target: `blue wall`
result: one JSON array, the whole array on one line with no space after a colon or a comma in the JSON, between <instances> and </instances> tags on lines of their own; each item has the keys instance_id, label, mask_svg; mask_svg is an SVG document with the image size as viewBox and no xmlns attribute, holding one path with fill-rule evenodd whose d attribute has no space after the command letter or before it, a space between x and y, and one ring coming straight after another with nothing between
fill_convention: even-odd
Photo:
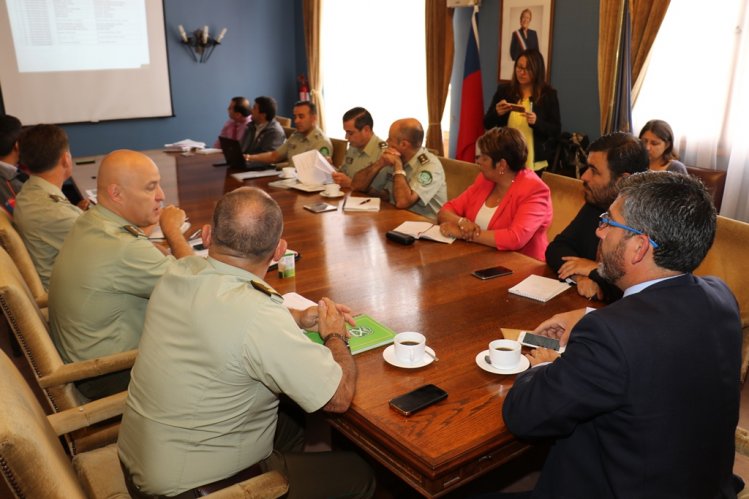
<instances>
[{"instance_id":1,"label":"blue wall","mask_svg":"<svg viewBox=\"0 0 749 499\"><path fill-rule=\"evenodd\" d=\"M555 5L551 65L551 84L558 91L563 131L586 133L591 139L599 137L599 111L597 81L598 20L599 6L597 1L587 0L556 0ZM488 107L497 85L499 18L500 0L482 0L479 18L480 52L484 106ZM452 84L452 101L451 130L458 130L463 67L467 37L470 24L471 8L458 8L454 14L455 48ZM458 134L451 133L450 150L453 155Z\"/></svg>"},{"instance_id":2,"label":"blue wall","mask_svg":"<svg viewBox=\"0 0 749 499\"><path fill-rule=\"evenodd\" d=\"M273 95L279 103L279 114L289 116L293 103L297 100L296 75L306 71L300 0L164 0L166 35L174 114L172 118L126 120L63 126L69 135L73 156L82 156L106 153L117 148L146 149L161 148L164 144L187 138L212 143L227 118L226 110L230 97L243 94L251 99L260 95ZM180 43L177 27L181 23L188 32L207 24L214 37L222 27L228 28L227 35L206 64L197 64Z\"/></svg>"}]
</instances>

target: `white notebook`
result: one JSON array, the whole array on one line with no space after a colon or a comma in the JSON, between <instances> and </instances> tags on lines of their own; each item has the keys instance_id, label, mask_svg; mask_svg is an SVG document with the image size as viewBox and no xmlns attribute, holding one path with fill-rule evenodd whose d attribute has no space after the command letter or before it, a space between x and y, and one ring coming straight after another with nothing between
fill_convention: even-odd
<instances>
[{"instance_id":1,"label":"white notebook","mask_svg":"<svg viewBox=\"0 0 749 499\"><path fill-rule=\"evenodd\" d=\"M349 196L344 202L343 208L345 211L379 212L380 208L381 199L377 197L353 197Z\"/></svg>"},{"instance_id":2,"label":"white notebook","mask_svg":"<svg viewBox=\"0 0 749 499\"><path fill-rule=\"evenodd\" d=\"M560 282L559 280L532 274L509 290L510 293L540 301L545 302L572 287L565 282Z\"/></svg>"}]
</instances>

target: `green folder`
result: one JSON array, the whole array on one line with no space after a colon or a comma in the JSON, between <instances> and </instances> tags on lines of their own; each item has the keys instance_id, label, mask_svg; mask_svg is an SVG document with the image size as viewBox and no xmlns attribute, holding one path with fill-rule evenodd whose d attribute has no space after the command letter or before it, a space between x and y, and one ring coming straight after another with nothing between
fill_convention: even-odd
<instances>
[{"instance_id":1,"label":"green folder","mask_svg":"<svg viewBox=\"0 0 749 499\"><path fill-rule=\"evenodd\" d=\"M366 314L362 314L354 317L356 327L346 323L346 327L350 334L350 341L349 343L352 354L356 354L392 343L396 333L389 328L378 322ZM323 341L318 332L306 330L305 333L309 339L319 344L323 344Z\"/></svg>"}]
</instances>

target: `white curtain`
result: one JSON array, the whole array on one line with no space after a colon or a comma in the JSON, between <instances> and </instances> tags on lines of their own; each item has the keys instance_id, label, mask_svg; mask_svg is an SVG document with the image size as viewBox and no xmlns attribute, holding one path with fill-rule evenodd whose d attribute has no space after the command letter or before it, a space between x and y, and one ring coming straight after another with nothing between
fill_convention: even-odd
<instances>
[{"instance_id":1,"label":"white curtain","mask_svg":"<svg viewBox=\"0 0 749 499\"><path fill-rule=\"evenodd\" d=\"M682 0L671 3L655 42L641 81L642 86L633 109L635 133L650 119L662 119L670 123L675 135L675 146L684 164L727 171L727 179L721 214L749 222L749 116L749 30L747 0L724 0L718 4L707 4L697 0Z\"/></svg>"}]
</instances>

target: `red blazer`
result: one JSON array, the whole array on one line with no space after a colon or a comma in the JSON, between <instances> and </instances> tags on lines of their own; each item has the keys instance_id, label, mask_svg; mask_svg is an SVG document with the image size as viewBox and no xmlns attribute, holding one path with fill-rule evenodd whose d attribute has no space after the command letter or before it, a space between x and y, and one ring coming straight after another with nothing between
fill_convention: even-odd
<instances>
[{"instance_id":1,"label":"red blazer","mask_svg":"<svg viewBox=\"0 0 749 499\"><path fill-rule=\"evenodd\" d=\"M488 229L494 231L496 249L517 251L545 262L545 251L548 244L546 231L552 220L552 207L549 188L533 171L523 168L518 174L491 219ZM473 184L456 198L449 201L442 208L475 222L477 214L496 184L486 179L483 174L479 174Z\"/></svg>"}]
</instances>

